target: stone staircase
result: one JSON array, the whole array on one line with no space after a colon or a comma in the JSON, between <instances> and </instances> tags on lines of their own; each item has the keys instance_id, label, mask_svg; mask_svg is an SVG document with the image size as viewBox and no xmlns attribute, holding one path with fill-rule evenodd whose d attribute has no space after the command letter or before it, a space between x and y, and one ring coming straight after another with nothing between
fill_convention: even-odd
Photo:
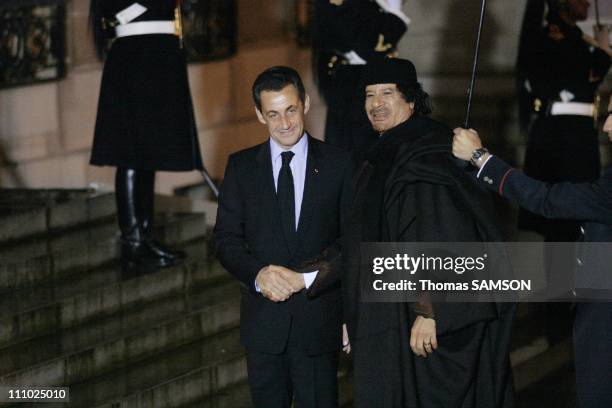
<instances>
[{"instance_id":1,"label":"stone staircase","mask_svg":"<svg viewBox=\"0 0 612 408\"><path fill-rule=\"evenodd\" d=\"M230 394L223 390L245 383L246 373L243 351L238 340L239 304L239 285L208 254L206 219L204 214L163 214L158 217L158 235L164 241L183 248L190 255L186 263L169 268L138 274L122 271L119 264L114 196L86 191L45 191L10 190L0 193L0 384L14 386L70 386L70 407L151 407L218 406L217 399ZM35 406L35 403L19 403L19 407ZM243 404L234 406L249 406L248 398Z\"/></svg>"},{"instance_id":2,"label":"stone staircase","mask_svg":"<svg viewBox=\"0 0 612 408\"><path fill-rule=\"evenodd\" d=\"M204 213L164 213L157 216L158 236L164 241L184 249L190 256L184 264L140 274L120 270L114 197L85 190L58 191L48 190L5 190L0 193L0 386L67 386L70 390L70 404L48 403L49 407L62 406L96 408L152 408L173 407L238 408L251 406L246 377L246 365L243 349L239 342L239 285L209 253L206 217ZM567 346L551 350L542 341L541 327L531 323L529 311L523 305L516 324L513 358L517 387L521 391L550 374L566 368L569 358ZM351 361L343 356L339 373L341 407L352 407ZM38 406L40 403L19 403L18 407Z\"/></svg>"}]
</instances>

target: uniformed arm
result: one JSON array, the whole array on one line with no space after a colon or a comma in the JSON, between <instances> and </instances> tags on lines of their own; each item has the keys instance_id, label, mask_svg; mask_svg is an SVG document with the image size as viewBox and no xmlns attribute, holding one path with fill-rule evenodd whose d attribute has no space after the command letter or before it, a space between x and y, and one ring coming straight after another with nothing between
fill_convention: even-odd
<instances>
[{"instance_id":1,"label":"uniformed arm","mask_svg":"<svg viewBox=\"0 0 612 408\"><path fill-rule=\"evenodd\" d=\"M566 182L551 184L536 180L513 168L497 157L493 156L483 168L478 177L479 182L530 211L548 218L560 218L585 221L592 221L612 225L612 174L603 177L593 183L572 183Z\"/></svg>"},{"instance_id":2,"label":"uniformed arm","mask_svg":"<svg viewBox=\"0 0 612 408\"><path fill-rule=\"evenodd\" d=\"M397 44L407 29L408 19L401 11L391 5L392 1L387 1L374 2L358 0L345 0L340 2L324 0L318 6L326 8L322 14L325 20L324 24L328 32L325 38L333 39L339 51L345 53L353 50L366 62L394 51Z\"/></svg>"},{"instance_id":3,"label":"uniformed arm","mask_svg":"<svg viewBox=\"0 0 612 408\"><path fill-rule=\"evenodd\" d=\"M558 38L553 29L552 33L543 28L539 34L530 40L523 50L520 70L524 72L529 82L533 95L545 101L559 99L561 90L566 90L578 97L583 97L594 94L598 86L604 78L610 66L610 56L600 48L594 47L592 51L577 55L577 48L570 45L571 40L566 40L562 36ZM584 43L585 49L589 45Z\"/></svg>"},{"instance_id":4,"label":"uniformed arm","mask_svg":"<svg viewBox=\"0 0 612 408\"><path fill-rule=\"evenodd\" d=\"M563 75L564 65L560 64L562 60L552 47L551 42L547 40L544 34L540 31L524 45L521 61L521 67L519 67L529 81L529 85L533 94L540 98L547 98L558 94L567 82Z\"/></svg>"},{"instance_id":5,"label":"uniformed arm","mask_svg":"<svg viewBox=\"0 0 612 408\"><path fill-rule=\"evenodd\" d=\"M214 230L214 246L216 255L225 269L237 278L247 288L255 290L255 280L258 274L267 264L257 258L251 253L245 240L244 228L245 216L244 203L239 183L239 177L234 159L230 155L220 193L216 224Z\"/></svg>"},{"instance_id":6,"label":"uniformed arm","mask_svg":"<svg viewBox=\"0 0 612 408\"><path fill-rule=\"evenodd\" d=\"M494 156L490 156L482 159L477 165L481 167L477 177L479 184L503 196L516 202L522 207L532 212L548 218L560 218L612 224L612 171L608 170L599 180L593 183L574 183L566 182L551 184L534 179L513 168L500 159ZM474 130L456 129L453 145L453 152L455 156L464 160L469 159L473 150L483 147L477 134Z\"/></svg>"},{"instance_id":7,"label":"uniformed arm","mask_svg":"<svg viewBox=\"0 0 612 408\"><path fill-rule=\"evenodd\" d=\"M595 46L591 55L592 77L598 81L600 81L604 79L608 72L611 64L610 49L605 50Z\"/></svg>"}]
</instances>

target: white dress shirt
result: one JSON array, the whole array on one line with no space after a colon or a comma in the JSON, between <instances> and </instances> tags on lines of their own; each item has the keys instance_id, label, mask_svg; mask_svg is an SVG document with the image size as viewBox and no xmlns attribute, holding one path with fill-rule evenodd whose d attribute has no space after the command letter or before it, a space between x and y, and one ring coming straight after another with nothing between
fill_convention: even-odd
<instances>
[{"instance_id":1,"label":"white dress shirt","mask_svg":"<svg viewBox=\"0 0 612 408\"><path fill-rule=\"evenodd\" d=\"M278 179L282 164L282 160L281 153L288 151L292 151L294 155L290 163L290 168L292 173L294 188L295 215L296 229L298 229L302 204L304 191L308 151L308 135L305 133L296 144L289 149L285 149L271 138L269 139L273 174L275 189L276 191L278 187ZM303 274L306 289L309 288L316 277L318 271L306 273ZM256 290L260 292L259 286L255 283Z\"/></svg>"}]
</instances>

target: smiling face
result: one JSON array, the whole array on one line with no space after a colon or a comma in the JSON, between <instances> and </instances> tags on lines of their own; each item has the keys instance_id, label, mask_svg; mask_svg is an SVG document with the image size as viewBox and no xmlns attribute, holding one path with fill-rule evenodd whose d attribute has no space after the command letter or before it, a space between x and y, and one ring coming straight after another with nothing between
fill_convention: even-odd
<instances>
[{"instance_id":1,"label":"smiling face","mask_svg":"<svg viewBox=\"0 0 612 408\"><path fill-rule=\"evenodd\" d=\"M297 90L293 85L288 85L279 91L261 91L261 110L255 108L259 121L267 126L272 139L283 148L288 150L298 142L304 133L305 114L309 111L309 98L306 94L304 103L302 103Z\"/></svg>"},{"instance_id":2,"label":"smiling face","mask_svg":"<svg viewBox=\"0 0 612 408\"><path fill-rule=\"evenodd\" d=\"M414 102L407 102L395 84L376 84L366 86L365 108L367 115L373 127L377 132L382 133L393 128L409 119L414 112Z\"/></svg>"}]
</instances>

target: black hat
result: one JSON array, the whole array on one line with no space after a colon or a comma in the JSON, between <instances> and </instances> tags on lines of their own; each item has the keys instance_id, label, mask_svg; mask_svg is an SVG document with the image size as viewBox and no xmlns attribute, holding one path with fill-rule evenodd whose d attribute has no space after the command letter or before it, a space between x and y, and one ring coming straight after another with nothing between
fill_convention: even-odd
<instances>
[{"instance_id":1,"label":"black hat","mask_svg":"<svg viewBox=\"0 0 612 408\"><path fill-rule=\"evenodd\" d=\"M363 87L375 84L392 83L404 85L413 85L417 83L417 75L415 67L411 61L397 58L386 58L372 63L367 64L361 78L361 84Z\"/></svg>"}]
</instances>

